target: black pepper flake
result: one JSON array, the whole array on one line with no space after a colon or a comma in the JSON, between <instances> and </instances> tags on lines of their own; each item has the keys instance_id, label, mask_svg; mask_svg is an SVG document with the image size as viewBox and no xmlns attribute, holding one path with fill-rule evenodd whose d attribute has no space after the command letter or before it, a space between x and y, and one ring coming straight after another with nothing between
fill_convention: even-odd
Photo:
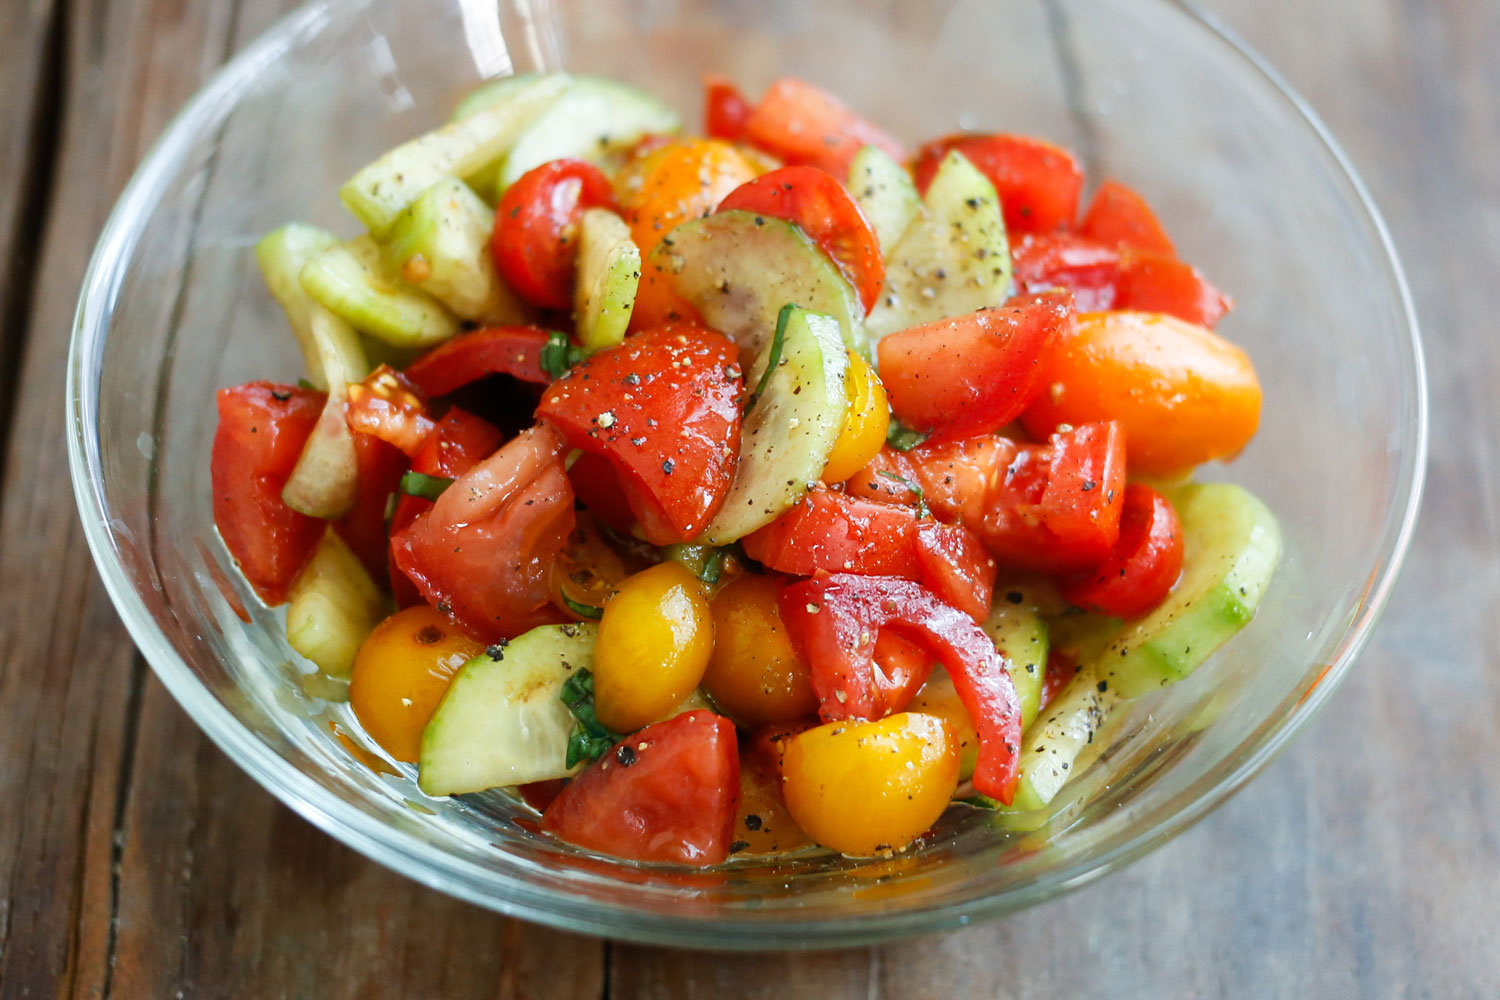
<instances>
[{"instance_id":1,"label":"black pepper flake","mask_svg":"<svg viewBox=\"0 0 1500 1000\"><path fill-rule=\"evenodd\" d=\"M1097 486L1097 482L1093 480L1086 480L1082 487L1082 491L1087 492L1094 490Z\"/></svg>"},{"instance_id":2,"label":"black pepper flake","mask_svg":"<svg viewBox=\"0 0 1500 1000\"><path fill-rule=\"evenodd\" d=\"M615 758L622 767L627 767L633 765L637 760L636 750L624 742L617 745L615 752Z\"/></svg>"},{"instance_id":3,"label":"black pepper flake","mask_svg":"<svg viewBox=\"0 0 1500 1000\"><path fill-rule=\"evenodd\" d=\"M737 840L730 845L730 853L737 853L746 849L750 846L749 841Z\"/></svg>"},{"instance_id":4,"label":"black pepper flake","mask_svg":"<svg viewBox=\"0 0 1500 1000\"><path fill-rule=\"evenodd\" d=\"M292 394L288 391L274 390L271 393L273 399L284 402L289 400Z\"/></svg>"},{"instance_id":5,"label":"black pepper flake","mask_svg":"<svg viewBox=\"0 0 1500 1000\"><path fill-rule=\"evenodd\" d=\"M622 380L625 384L634 386L639 385L641 381L640 376L636 373L629 373Z\"/></svg>"},{"instance_id":6,"label":"black pepper flake","mask_svg":"<svg viewBox=\"0 0 1500 1000\"><path fill-rule=\"evenodd\" d=\"M495 661L499 661L503 659L505 649L509 643L509 639L502 639L488 646L485 651L490 658Z\"/></svg>"},{"instance_id":7,"label":"black pepper flake","mask_svg":"<svg viewBox=\"0 0 1500 1000\"><path fill-rule=\"evenodd\" d=\"M750 814L745 817L744 824L746 828L752 831L757 831L761 829L763 824L762 818L756 814Z\"/></svg>"},{"instance_id":8,"label":"black pepper flake","mask_svg":"<svg viewBox=\"0 0 1500 1000\"><path fill-rule=\"evenodd\" d=\"M1102 680L1098 682L1096 688L1099 693L1106 693L1108 686L1106 681Z\"/></svg>"},{"instance_id":9,"label":"black pepper flake","mask_svg":"<svg viewBox=\"0 0 1500 1000\"><path fill-rule=\"evenodd\" d=\"M1024 594L1020 591L1013 591L1015 590L1007 592L1006 598L1010 603L1019 605L1024 601Z\"/></svg>"},{"instance_id":10,"label":"black pepper flake","mask_svg":"<svg viewBox=\"0 0 1500 1000\"><path fill-rule=\"evenodd\" d=\"M675 466L673 460L667 459L662 464L663 472L668 475L672 474Z\"/></svg>"},{"instance_id":11,"label":"black pepper flake","mask_svg":"<svg viewBox=\"0 0 1500 1000\"><path fill-rule=\"evenodd\" d=\"M451 606L445 601L439 601L435 608L440 614L451 615Z\"/></svg>"}]
</instances>

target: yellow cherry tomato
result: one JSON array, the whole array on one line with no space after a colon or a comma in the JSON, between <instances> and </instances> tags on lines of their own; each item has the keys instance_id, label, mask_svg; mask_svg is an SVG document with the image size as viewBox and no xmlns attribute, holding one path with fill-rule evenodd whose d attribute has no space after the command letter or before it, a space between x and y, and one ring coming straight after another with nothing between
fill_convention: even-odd
<instances>
[{"instance_id":1,"label":"yellow cherry tomato","mask_svg":"<svg viewBox=\"0 0 1500 1000\"><path fill-rule=\"evenodd\" d=\"M708 663L714 642L712 614L698 579L680 564L668 560L623 580L617 593L606 602L599 625L593 667L596 716L602 724L618 732L630 733L663 717L699 685Z\"/></svg>"},{"instance_id":2,"label":"yellow cherry tomato","mask_svg":"<svg viewBox=\"0 0 1500 1000\"><path fill-rule=\"evenodd\" d=\"M889 405L883 385L871 365L857 352L849 351L850 365L846 381L846 389L849 401L841 431L828 457L821 479L827 484L842 482L866 467L885 445L889 424Z\"/></svg>"},{"instance_id":3,"label":"yellow cherry tomato","mask_svg":"<svg viewBox=\"0 0 1500 1000\"><path fill-rule=\"evenodd\" d=\"M736 721L752 728L814 715L818 703L810 681L810 667L795 653L780 618L777 602L783 587L774 577L747 573L725 586L712 599L715 646L702 684L717 704Z\"/></svg>"},{"instance_id":4,"label":"yellow cherry tomato","mask_svg":"<svg viewBox=\"0 0 1500 1000\"><path fill-rule=\"evenodd\" d=\"M783 760L783 794L792 818L816 843L848 855L866 856L903 848L930 827L946 809L958 782L959 757L957 745L940 718L906 711L877 721L850 721L825 724L795 736L787 744Z\"/></svg>"},{"instance_id":5,"label":"yellow cherry tomato","mask_svg":"<svg viewBox=\"0 0 1500 1000\"><path fill-rule=\"evenodd\" d=\"M957 747L960 756L959 779L964 780L972 776L976 767L979 746L977 730L967 710L959 699L955 685L941 665L934 667L932 673L909 705L910 711L934 716L942 719Z\"/></svg>"},{"instance_id":6,"label":"yellow cherry tomato","mask_svg":"<svg viewBox=\"0 0 1500 1000\"><path fill-rule=\"evenodd\" d=\"M399 611L382 621L361 644L354 662L349 693L352 710L367 733L397 761L418 762L421 733L459 668L483 651L485 646L461 633L447 616L424 604Z\"/></svg>"}]
</instances>

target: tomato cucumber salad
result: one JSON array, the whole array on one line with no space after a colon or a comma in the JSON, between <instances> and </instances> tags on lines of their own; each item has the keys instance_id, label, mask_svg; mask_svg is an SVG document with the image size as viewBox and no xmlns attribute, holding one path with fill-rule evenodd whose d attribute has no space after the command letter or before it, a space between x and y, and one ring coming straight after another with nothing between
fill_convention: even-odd
<instances>
[{"instance_id":1,"label":"tomato cucumber salad","mask_svg":"<svg viewBox=\"0 0 1500 1000\"><path fill-rule=\"evenodd\" d=\"M227 550L264 604L284 605L288 644L346 689L363 734L435 797L507 789L536 812L535 827L572 845L625 859L698 865L819 848L861 857L906 850L949 808L1034 814L1096 757L1123 705L1188 675L1250 620L1279 560L1280 530L1268 508L1238 485L1193 482L1196 465L1235 457L1257 429L1262 394L1247 353L1212 331L1232 303L1174 250L1146 201L1113 179L1091 189L1068 151L1024 135L957 133L909 150L825 91L787 77L753 101L725 79L707 80L705 135L688 134L672 107L611 79L549 72L495 80L472 92L442 126L386 152L337 192L364 231L350 238L294 222L263 237L256 258L305 356L303 377L220 389L212 462L213 516Z\"/></svg>"}]
</instances>

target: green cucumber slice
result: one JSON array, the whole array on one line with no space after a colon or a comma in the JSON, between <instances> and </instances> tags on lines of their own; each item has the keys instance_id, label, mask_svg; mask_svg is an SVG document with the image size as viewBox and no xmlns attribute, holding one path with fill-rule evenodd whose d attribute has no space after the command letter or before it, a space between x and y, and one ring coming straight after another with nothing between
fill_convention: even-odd
<instances>
[{"instance_id":1,"label":"green cucumber slice","mask_svg":"<svg viewBox=\"0 0 1500 1000\"><path fill-rule=\"evenodd\" d=\"M1048 625L1018 587L1008 592L1022 596L1022 600L1013 603L1007 595L997 591L996 600L982 628L1012 664L1011 677L1020 703L1022 726L1029 726L1037 715L1045 673L1049 646Z\"/></svg>"},{"instance_id":2,"label":"green cucumber slice","mask_svg":"<svg viewBox=\"0 0 1500 1000\"><path fill-rule=\"evenodd\" d=\"M268 234L257 243L255 250L257 261L269 290L282 307L302 351L309 380L317 389L326 389L328 384L322 369L319 347L311 335L309 315L314 303L300 284L300 273L309 259L339 243L339 236L317 227L300 223L290 223Z\"/></svg>"},{"instance_id":3,"label":"green cucumber slice","mask_svg":"<svg viewBox=\"0 0 1500 1000\"><path fill-rule=\"evenodd\" d=\"M330 676L345 677L350 674L358 648L387 612L386 599L355 554L330 526L325 533L311 559L295 580L288 593L286 628L289 645Z\"/></svg>"},{"instance_id":4,"label":"green cucumber slice","mask_svg":"<svg viewBox=\"0 0 1500 1000\"><path fill-rule=\"evenodd\" d=\"M424 730L419 755L419 786L429 795L453 795L564 777L576 771L565 766L568 739L576 720L559 698L562 686L575 671L592 668L597 625L580 623L536 628L502 646L468 661L460 670Z\"/></svg>"},{"instance_id":5,"label":"green cucumber slice","mask_svg":"<svg viewBox=\"0 0 1500 1000\"><path fill-rule=\"evenodd\" d=\"M742 358L760 358L772 338L780 308L789 302L836 320L845 346L867 354L859 304L853 289L831 261L795 225L779 219L733 209L683 223L666 236L652 252L652 258L675 279L677 291L697 308L708 325L732 338L740 346Z\"/></svg>"},{"instance_id":6,"label":"green cucumber slice","mask_svg":"<svg viewBox=\"0 0 1500 1000\"><path fill-rule=\"evenodd\" d=\"M457 104L449 119L451 123L471 116L479 111L508 99L518 91L540 78L542 74L528 72L490 80L472 90Z\"/></svg>"},{"instance_id":7,"label":"green cucumber slice","mask_svg":"<svg viewBox=\"0 0 1500 1000\"><path fill-rule=\"evenodd\" d=\"M366 235L332 247L308 260L300 275L301 285L313 299L360 330L397 346L406 347L430 346L452 337L459 331L458 323L435 298L390 276L386 271L379 246Z\"/></svg>"},{"instance_id":8,"label":"green cucumber slice","mask_svg":"<svg viewBox=\"0 0 1500 1000\"><path fill-rule=\"evenodd\" d=\"M1016 793L1008 811L1021 812L1039 809L1049 804L1073 773L1083 750L1093 742L1110 714L1123 699L1122 693L1102 679L1093 666L1081 668L1024 734L1019 765L1019 780Z\"/></svg>"},{"instance_id":9,"label":"green cucumber slice","mask_svg":"<svg viewBox=\"0 0 1500 1000\"><path fill-rule=\"evenodd\" d=\"M960 153L949 152L929 186L924 201L925 211L913 221L887 257L884 286L878 302L864 323L872 341L911 326L1002 304L1011 293L1011 257L999 201L992 183Z\"/></svg>"},{"instance_id":10,"label":"green cucumber slice","mask_svg":"<svg viewBox=\"0 0 1500 1000\"><path fill-rule=\"evenodd\" d=\"M1161 605L1141 618L1126 622L1094 661L1100 677L1126 697L1134 697L1174 682L1189 674L1251 620L1278 564L1282 537L1276 518L1260 500L1241 487L1223 482L1188 486L1171 497L1183 526L1184 568L1175 589Z\"/></svg>"},{"instance_id":11,"label":"green cucumber slice","mask_svg":"<svg viewBox=\"0 0 1500 1000\"><path fill-rule=\"evenodd\" d=\"M383 247L385 260L391 272L436 298L458 318L487 326L519 325L530 321L530 311L497 274L490 247L495 213L463 181L446 177L422 193L395 219Z\"/></svg>"},{"instance_id":12,"label":"green cucumber slice","mask_svg":"<svg viewBox=\"0 0 1500 1000\"><path fill-rule=\"evenodd\" d=\"M343 203L376 237L384 237L400 213L420 194L445 177L467 178L492 168L509 151L524 131L568 89L572 79L562 73L534 79L510 93L507 98L478 109L469 115L394 148L353 176L338 192Z\"/></svg>"},{"instance_id":13,"label":"green cucumber slice","mask_svg":"<svg viewBox=\"0 0 1500 1000\"><path fill-rule=\"evenodd\" d=\"M370 369L357 334L350 325L314 301L309 308L308 335L318 353L318 371L323 375L327 390L325 405L305 444L295 466L283 488L282 499L291 508L309 516L330 519L342 516L356 503L358 490L358 456L352 433L346 421L348 385L364 378Z\"/></svg>"},{"instance_id":14,"label":"green cucumber slice","mask_svg":"<svg viewBox=\"0 0 1500 1000\"><path fill-rule=\"evenodd\" d=\"M846 186L874 231L883 256L889 256L897 243L922 210L922 201L907 170L878 147L864 146L851 162Z\"/></svg>"},{"instance_id":15,"label":"green cucumber slice","mask_svg":"<svg viewBox=\"0 0 1500 1000\"><path fill-rule=\"evenodd\" d=\"M630 319L641 275L641 256L628 227L618 215L605 209L588 209L582 215L579 227L579 242L574 312L576 334L582 346L591 353L622 343Z\"/></svg>"},{"instance_id":16,"label":"green cucumber slice","mask_svg":"<svg viewBox=\"0 0 1500 1000\"><path fill-rule=\"evenodd\" d=\"M726 545L773 521L799 500L811 485L817 482L842 426L847 403L845 383L849 366L848 354L840 335L840 324L831 317L795 308L786 322L780 362L770 371L762 394L742 423L739 460L730 490L718 514L698 539L710 545ZM753 372L766 366L771 345L767 345Z\"/></svg>"}]
</instances>

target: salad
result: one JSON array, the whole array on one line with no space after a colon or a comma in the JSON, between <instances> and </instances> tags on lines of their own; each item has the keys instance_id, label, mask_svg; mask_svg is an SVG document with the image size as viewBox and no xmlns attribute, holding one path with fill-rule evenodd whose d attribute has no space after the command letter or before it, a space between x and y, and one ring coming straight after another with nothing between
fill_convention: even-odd
<instances>
[{"instance_id":1,"label":"salad","mask_svg":"<svg viewBox=\"0 0 1500 1000\"><path fill-rule=\"evenodd\" d=\"M363 733L435 797L508 789L535 810L547 835L621 859L703 865L815 847L861 857L905 850L951 808L1034 815L1105 748L1120 706L1189 674L1251 619L1279 561L1280 529L1266 506L1238 485L1192 481L1195 466L1236 456L1257 429L1262 394L1247 354L1212 330L1232 303L1182 258L1144 199L1108 179L1083 204L1084 174L1066 150L1022 135L957 133L908 150L829 94L798 79L779 79L754 103L722 78L707 81L705 135L686 134L671 107L613 80L552 72L498 79L469 94L446 124L387 152L338 191L365 231L352 239L294 222L264 237L255 253L306 359L303 378L220 389L211 471L215 522L226 548L262 602L284 606L289 645L346 688Z\"/></svg>"}]
</instances>

